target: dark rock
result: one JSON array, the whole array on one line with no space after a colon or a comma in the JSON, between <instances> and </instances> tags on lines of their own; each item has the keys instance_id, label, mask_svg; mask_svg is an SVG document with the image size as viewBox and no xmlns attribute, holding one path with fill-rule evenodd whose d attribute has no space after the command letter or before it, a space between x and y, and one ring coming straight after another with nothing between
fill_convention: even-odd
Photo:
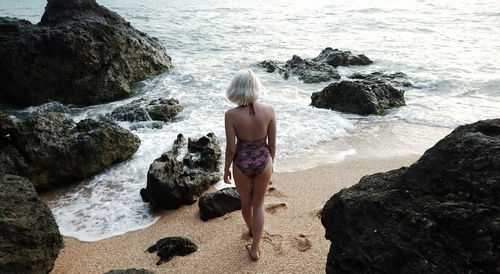
<instances>
[{"instance_id":1,"label":"dark rock","mask_svg":"<svg viewBox=\"0 0 500 274\"><path fill-rule=\"evenodd\" d=\"M114 124L88 119L83 120L77 123L57 113L50 113L28 119L18 125L18 133L3 141L4 145L0 147L0 170L29 178L38 190L44 190L51 189L63 184L73 183L100 172L112 164L126 160L138 149L140 142L138 137L126 130Z\"/></svg>"},{"instance_id":2,"label":"dark rock","mask_svg":"<svg viewBox=\"0 0 500 274\"><path fill-rule=\"evenodd\" d=\"M82 104L94 104L126 97L131 94L131 83L162 72L172 67L170 58L166 53L165 49L158 39L152 38L142 32L135 29L119 15L99 5L93 0L49 0L41 20L36 26L25 20L0 17L0 80L0 100L9 104L22 106L35 105L55 100L65 103Z\"/></svg>"},{"instance_id":3,"label":"dark rock","mask_svg":"<svg viewBox=\"0 0 500 274\"><path fill-rule=\"evenodd\" d=\"M315 83L329 81L335 79L340 79L340 76L334 67L323 63L313 62L307 59L303 59L296 55L294 55L291 60L288 60L285 65L285 70L298 76L298 78L306 83Z\"/></svg>"},{"instance_id":4,"label":"dark rock","mask_svg":"<svg viewBox=\"0 0 500 274\"><path fill-rule=\"evenodd\" d=\"M297 76L298 78L306 83L315 83L333 80L334 79L340 79L340 75L338 73L335 68L327 64L322 63L314 62L309 59L303 59L297 55L293 55L292 59L289 60L284 64L277 61L267 60L260 63L261 66L265 68L267 72L274 72L276 71L282 75L284 79L288 79L292 74Z\"/></svg>"},{"instance_id":5,"label":"dark rock","mask_svg":"<svg viewBox=\"0 0 500 274\"><path fill-rule=\"evenodd\" d=\"M222 216L227 213L228 213L241 209L240 197L235 187L229 187L231 188L226 188L201 196L198 203L199 207L200 214L200 218L204 221L214 218Z\"/></svg>"},{"instance_id":6,"label":"dark rock","mask_svg":"<svg viewBox=\"0 0 500 274\"><path fill-rule=\"evenodd\" d=\"M415 163L409 167L363 177L359 183L334 195L325 205L322 214L322 222L326 229L326 238L332 242L329 253L326 268L328 273L500 273L500 119L480 121L469 125L460 126L430 149Z\"/></svg>"},{"instance_id":7,"label":"dark rock","mask_svg":"<svg viewBox=\"0 0 500 274\"><path fill-rule=\"evenodd\" d=\"M57 225L51 211L39 198L32 184L25 178L14 175L5 174L0 176L0 273L49 273L52 269L60 250L63 246L63 242Z\"/></svg>"},{"instance_id":8,"label":"dark rock","mask_svg":"<svg viewBox=\"0 0 500 274\"><path fill-rule=\"evenodd\" d=\"M0 138L1 138L7 135L12 134L17 132L17 127L14 122L9 116L4 113L0 111Z\"/></svg>"},{"instance_id":9,"label":"dark rock","mask_svg":"<svg viewBox=\"0 0 500 274\"><path fill-rule=\"evenodd\" d=\"M134 101L124 106L119 107L112 112L111 116L115 119L123 121L146 121L150 120L167 121L171 120L174 116L178 114L183 108L175 98L167 99L161 98L149 101L143 98L134 100Z\"/></svg>"},{"instance_id":10,"label":"dark rock","mask_svg":"<svg viewBox=\"0 0 500 274\"><path fill-rule=\"evenodd\" d=\"M330 84L321 91L315 92L311 95L311 105L319 108L323 108L364 115L373 114L382 114L388 109L405 105L404 95L404 91L397 89L386 83L382 83L365 81L343 81Z\"/></svg>"},{"instance_id":11,"label":"dark rock","mask_svg":"<svg viewBox=\"0 0 500 274\"><path fill-rule=\"evenodd\" d=\"M278 61L268 60L264 60L266 61L263 61L259 64L263 67L267 69L265 70L270 73L274 72L281 69Z\"/></svg>"},{"instance_id":12,"label":"dark rock","mask_svg":"<svg viewBox=\"0 0 500 274\"><path fill-rule=\"evenodd\" d=\"M141 269L131 268L132 269L120 270L112 270L105 273L103 274L152 274L156 273L145 269Z\"/></svg>"},{"instance_id":13,"label":"dark rock","mask_svg":"<svg viewBox=\"0 0 500 274\"><path fill-rule=\"evenodd\" d=\"M363 54L358 55L354 55L349 51L344 51L336 49L332 49L331 47L327 47L316 57L312 59L312 61L326 64L330 65L334 67L340 66L361 65L368 65L374 63L370 59Z\"/></svg>"},{"instance_id":14,"label":"dark rock","mask_svg":"<svg viewBox=\"0 0 500 274\"><path fill-rule=\"evenodd\" d=\"M284 79L288 79L291 74L297 75L298 78L306 83L316 83L330 81L334 79L340 79L341 77L338 73L335 67L339 66L358 65L367 65L373 63L363 54L355 56L349 51L342 51L328 47L323 50L320 55L312 59L304 59L296 55L286 62L284 64L278 61L268 60L263 61L259 65L265 68L267 72L271 73L276 71L282 75Z\"/></svg>"},{"instance_id":15,"label":"dark rock","mask_svg":"<svg viewBox=\"0 0 500 274\"><path fill-rule=\"evenodd\" d=\"M358 79L384 83L387 82L398 86L409 87L413 85L407 79L407 75L401 72L391 73L385 73L377 71L366 74L360 73L355 73L350 76L348 76L348 78L353 79Z\"/></svg>"},{"instance_id":16,"label":"dark rock","mask_svg":"<svg viewBox=\"0 0 500 274\"><path fill-rule=\"evenodd\" d=\"M142 189L140 193L144 202L150 202L155 210L162 209L175 209L184 205L193 204L203 192L207 190L209 186L220 180L219 163L221 152L218 141L213 133L210 133L198 140L189 138L187 148L185 139L182 134L179 134L173 145L172 150L163 154L150 165L147 178L147 187Z\"/></svg>"},{"instance_id":17,"label":"dark rock","mask_svg":"<svg viewBox=\"0 0 500 274\"><path fill-rule=\"evenodd\" d=\"M152 246L147 249L148 252L151 253L158 251L157 255L161 258L155 265L160 265L171 260L175 256L184 256L194 252L198 249L197 245L192 242L188 239L183 237L167 237L158 241Z\"/></svg>"}]
</instances>

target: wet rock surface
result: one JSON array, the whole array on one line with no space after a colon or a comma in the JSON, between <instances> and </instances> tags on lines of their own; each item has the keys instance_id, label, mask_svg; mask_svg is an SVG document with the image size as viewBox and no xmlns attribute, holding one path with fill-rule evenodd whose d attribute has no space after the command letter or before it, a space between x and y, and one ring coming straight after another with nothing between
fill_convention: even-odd
<instances>
[{"instance_id":1,"label":"wet rock surface","mask_svg":"<svg viewBox=\"0 0 500 274\"><path fill-rule=\"evenodd\" d=\"M42 20L35 26L28 21L0 16L0 80L1 85L0 94L0 102L21 106L35 105L55 100L63 103L82 104L95 104L126 97L131 94L131 83L162 72L172 67L170 58L159 40L133 28L130 24L117 14L97 4L95 0L48 0Z\"/></svg>"},{"instance_id":2,"label":"wet rock surface","mask_svg":"<svg viewBox=\"0 0 500 274\"><path fill-rule=\"evenodd\" d=\"M268 73L276 72L280 73L284 79L288 79L292 75L296 75L298 78L306 83L314 83L325 82L341 78L335 67L339 66L360 65L367 65L373 63L364 55L354 55L349 51L343 51L327 47L318 56L312 59L304 58L295 55L289 60L284 63L272 60L266 60L260 63L260 66L264 67Z\"/></svg>"},{"instance_id":3,"label":"wet rock surface","mask_svg":"<svg viewBox=\"0 0 500 274\"><path fill-rule=\"evenodd\" d=\"M169 99L161 98L153 100L147 100L143 98L133 101L125 106L119 107L112 112L111 115L114 119L124 121L146 121L150 120L165 121L169 121L179 113L183 108L179 103L179 101L173 98Z\"/></svg>"},{"instance_id":4,"label":"wet rock surface","mask_svg":"<svg viewBox=\"0 0 500 274\"><path fill-rule=\"evenodd\" d=\"M374 62L367 57L363 54L357 55L352 54L352 52L348 51L344 51L337 49L332 49L331 47L327 47L316 57L311 60L319 63L324 63L330 65L334 67L342 66L361 65L368 65Z\"/></svg>"},{"instance_id":5,"label":"wet rock surface","mask_svg":"<svg viewBox=\"0 0 500 274\"><path fill-rule=\"evenodd\" d=\"M379 82L384 83L388 82L394 85L398 86L407 87L411 87L412 83L407 80L408 76L401 72L390 73L386 73L378 71L368 73L355 73L347 77L351 79L367 80L375 82Z\"/></svg>"},{"instance_id":6,"label":"wet rock surface","mask_svg":"<svg viewBox=\"0 0 500 274\"><path fill-rule=\"evenodd\" d=\"M229 187L201 196L198 203L199 207L200 217L203 221L222 216L228 213L241 209L240 197L235 187Z\"/></svg>"},{"instance_id":7,"label":"wet rock surface","mask_svg":"<svg viewBox=\"0 0 500 274\"><path fill-rule=\"evenodd\" d=\"M0 273L49 273L52 269L60 250L63 246L63 242L57 225L51 211L39 198L32 184L25 178L19 176L7 174L0 174Z\"/></svg>"},{"instance_id":8,"label":"wet rock surface","mask_svg":"<svg viewBox=\"0 0 500 274\"><path fill-rule=\"evenodd\" d=\"M160 265L171 260L174 256L184 256L194 252L198 249L197 245L192 242L188 239L183 237L167 237L158 241L152 246L146 250L150 253L156 252L160 259L155 265Z\"/></svg>"},{"instance_id":9,"label":"wet rock surface","mask_svg":"<svg viewBox=\"0 0 500 274\"><path fill-rule=\"evenodd\" d=\"M326 273L500 273L500 119L481 121L459 127L429 150L415 163L409 167L366 176L361 179L359 183L334 195L325 205L322 212L322 222L326 229L326 238L332 241L326 265Z\"/></svg>"},{"instance_id":10,"label":"wet rock surface","mask_svg":"<svg viewBox=\"0 0 500 274\"><path fill-rule=\"evenodd\" d=\"M388 109L405 105L404 91L395 88L387 83L374 82L362 80L364 81L344 81L330 84L321 91L315 92L311 95L311 105L315 107L335 110L343 112L354 113L362 115L375 114L381 115Z\"/></svg>"},{"instance_id":11,"label":"wet rock surface","mask_svg":"<svg viewBox=\"0 0 500 274\"><path fill-rule=\"evenodd\" d=\"M148 171L147 182L146 188L141 189L140 193L144 202L150 202L154 210L165 209L175 209L184 205L193 204L203 192L207 190L209 186L219 181L221 177L219 170L219 162L221 155L221 151L218 140L213 133L210 133L198 139L189 138L187 144L183 135L179 134L171 150L163 154L152 163Z\"/></svg>"},{"instance_id":12,"label":"wet rock surface","mask_svg":"<svg viewBox=\"0 0 500 274\"><path fill-rule=\"evenodd\" d=\"M38 190L46 190L55 188L61 185L74 183L102 171L112 164L126 160L133 155L140 145L140 141L138 137L126 130L114 124L90 119L86 119L77 123L57 113L49 113L28 119L17 124L18 132L7 137L0 138L0 169L5 173L17 174L28 178Z\"/></svg>"}]
</instances>

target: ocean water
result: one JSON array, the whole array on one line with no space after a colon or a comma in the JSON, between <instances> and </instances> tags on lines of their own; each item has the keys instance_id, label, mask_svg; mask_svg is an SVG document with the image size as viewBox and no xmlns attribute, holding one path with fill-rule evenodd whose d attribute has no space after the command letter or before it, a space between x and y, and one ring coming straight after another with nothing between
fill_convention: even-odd
<instances>
[{"instance_id":1,"label":"ocean water","mask_svg":"<svg viewBox=\"0 0 500 274\"><path fill-rule=\"evenodd\" d=\"M291 1L191 0L141 0L98 0L98 2L121 15L135 27L162 40L176 68L160 75L146 79L136 85L133 97L109 103L82 108L55 102L22 109L2 108L13 117L22 119L30 115L52 111L62 112L76 120L98 116L138 98L175 97L185 107L177 118L160 129L152 129L149 122L119 124L139 135L142 143L137 153L129 160L111 167L100 174L55 193L49 203L63 235L75 237L83 241L95 241L149 226L158 219L140 199L139 190L146 185L146 174L150 163L170 148L177 134L182 133L188 137L199 137L213 131L224 146L223 114L234 105L225 100L225 90L235 71L242 68L251 68L257 73L266 89L260 101L274 105L278 116L278 144L277 171L297 170L288 163L297 155L322 154L320 160L304 164L304 168L328 162L340 161L347 155L357 153L352 148L334 146L324 152L322 145L333 140L369 134L370 124L407 122L411 124L450 128L466 123L500 116L500 1L475 0L465 1L408 1L373 0L353 1ZM413 86L406 89L407 106L392 110L383 117L369 116L365 117L309 107L311 93L322 89L329 83L305 84L293 77L284 81L279 74L268 74L256 64L264 59L287 60L294 54L304 57L315 57L327 46L366 55L375 62L369 66L338 67L343 80L353 72L404 72ZM41 0L0 0L0 16L18 17L36 23L41 19L46 1Z\"/></svg>"}]
</instances>

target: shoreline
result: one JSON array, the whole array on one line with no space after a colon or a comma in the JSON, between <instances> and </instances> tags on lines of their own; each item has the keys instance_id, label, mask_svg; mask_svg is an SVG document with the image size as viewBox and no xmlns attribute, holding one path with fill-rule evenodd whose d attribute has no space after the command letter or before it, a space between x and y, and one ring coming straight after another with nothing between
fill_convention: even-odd
<instances>
[{"instance_id":1,"label":"shoreline","mask_svg":"<svg viewBox=\"0 0 500 274\"><path fill-rule=\"evenodd\" d=\"M269 187L276 189L267 193L265 198L266 220L261 246L261 260L255 263L251 261L243 245L250 242L246 234L246 227L239 210L205 222L199 219L198 207L197 203L169 211L163 211L159 220L149 227L95 242L83 242L71 237L64 237L65 248L61 250L52 273L80 273L84 272L101 273L115 269L142 268L161 273L179 272L184 273L246 273L307 272L311 273L324 272L330 242L324 238L324 231L318 213L329 198L335 193L358 182L362 176L410 165L419 158L420 154L410 154L402 156L372 157L364 158L353 155L338 163L324 165L301 171L274 173L273 184ZM198 251L183 257L176 257L169 262L159 266L155 265L158 258L155 253L151 254L144 251L159 239L171 236L183 236L189 238L199 246Z\"/></svg>"},{"instance_id":2,"label":"shoreline","mask_svg":"<svg viewBox=\"0 0 500 274\"><path fill-rule=\"evenodd\" d=\"M347 131L346 136L323 143L316 147L287 157L283 160L278 160L275 167L277 173L285 173L305 171L312 168L339 163L350 159L367 158L383 158L416 154L420 155L453 130L448 128L414 124L399 120L391 121L359 121L354 130ZM40 198L47 204L59 199L67 194L73 193L77 185L71 185L39 194ZM157 222L160 216L155 214L154 221L133 227L117 226L115 235L110 237L116 237L133 231L145 229ZM92 242L104 240L107 238L99 237L93 239L70 232L68 236L83 242ZM222 181L213 186L212 191L227 187Z\"/></svg>"},{"instance_id":3,"label":"shoreline","mask_svg":"<svg viewBox=\"0 0 500 274\"><path fill-rule=\"evenodd\" d=\"M422 154L428 149L451 132L453 128L442 127L410 123L403 120L377 121L366 120L358 123L353 130L348 130L346 135L327 142L323 143L318 146L296 154L288 156L287 159L277 161L276 166L276 172L290 172L301 171L320 166L342 162L350 158L362 158L403 156L413 154Z\"/></svg>"}]
</instances>

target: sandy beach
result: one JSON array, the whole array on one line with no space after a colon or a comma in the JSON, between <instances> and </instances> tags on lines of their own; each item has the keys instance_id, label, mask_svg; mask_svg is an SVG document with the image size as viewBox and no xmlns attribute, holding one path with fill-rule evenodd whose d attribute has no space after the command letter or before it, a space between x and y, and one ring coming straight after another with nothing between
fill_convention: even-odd
<instances>
[{"instance_id":1,"label":"sandy beach","mask_svg":"<svg viewBox=\"0 0 500 274\"><path fill-rule=\"evenodd\" d=\"M317 165L311 169L289 172L277 172L273 174L272 181L265 198L266 216L263 237L261 241L261 258L257 263L251 260L244 246L252 241L247 235L246 226L239 210L205 222L199 218L199 211L197 203L174 210L161 212L161 218L154 224L146 228L96 242L83 242L71 237L64 237L65 248L59 254L52 273L103 273L114 269L143 268L159 273L324 273L326 260L330 244L324 237L325 230L320 221L319 212L330 197L342 189L356 184L363 176L411 165L430 147L450 132L452 129L396 122L397 123L375 123L361 128L362 134L358 133L322 144L312 153L301 155L284 163L290 167L302 165ZM144 251L160 239L173 236L182 236L188 238L198 245L198 251L183 257L177 257L157 267L158 256ZM347 156L343 161L318 165L317 162L328 162L340 148L351 148L357 153ZM55 197L50 193L43 194L42 199L51 199ZM212 188L208 192L216 190Z\"/></svg>"},{"instance_id":2,"label":"sandy beach","mask_svg":"<svg viewBox=\"0 0 500 274\"><path fill-rule=\"evenodd\" d=\"M243 246L250 242L246 233L246 228L239 210L221 217L204 222L199 219L198 207L197 203L176 210L163 212L160 220L148 228L96 242L82 242L70 237L64 237L65 247L60 253L52 273L102 273L115 269L142 268L162 273L324 273L325 265L330 242L324 238L324 230L319 217L319 211L327 200L335 193L358 182L363 175L390 170L409 165L419 158L418 154L380 158L372 157L368 158L352 156L339 163L326 165L302 171L286 173L275 173L266 197L266 220L261 248L261 259L257 262L252 262ZM155 265L158 259L156 255L144 251L159 239L170 236L183 236L189 238L198 245L198 251L183 257L176 257L170 261L159 266Z\"/></svg>"}]
</instances>

